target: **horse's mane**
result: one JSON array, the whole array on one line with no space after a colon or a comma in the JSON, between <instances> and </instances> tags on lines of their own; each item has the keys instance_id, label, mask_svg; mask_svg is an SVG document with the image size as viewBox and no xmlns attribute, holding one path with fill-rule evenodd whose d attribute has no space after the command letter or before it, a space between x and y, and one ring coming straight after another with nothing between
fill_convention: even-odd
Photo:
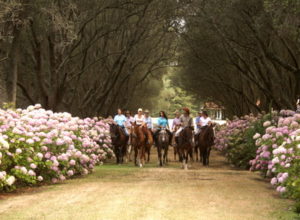
<instances>
[{"instance_id":1,"label":"horse's mane","mask_svg":"<svg viewBox=\"0 0 300 220\"><path fill-rule=\"evenodd\" d=\"M182 133L182 137L184 141L189 141L189 138L193 137L192 136L192 128L191 127L187 127L183 129ZM191 133L190 134L188 133L190 130Z\"/></svg>"},{"instance_id":2,"label":"horse's mane","mask_svg":"<svg viewBox=\"0 0 300 220\"><path fill-rule=\"evenodd\" d=\"M142 126L134 126L134 129L133 129L136 136L140 141L143 141L145 138Z\"/></svg>"}]
</instances>

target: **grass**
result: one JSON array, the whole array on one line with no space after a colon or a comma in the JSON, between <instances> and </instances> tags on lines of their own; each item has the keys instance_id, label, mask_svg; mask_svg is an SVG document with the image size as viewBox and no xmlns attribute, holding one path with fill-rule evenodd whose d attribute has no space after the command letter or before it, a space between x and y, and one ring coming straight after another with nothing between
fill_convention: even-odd
<instances>
[{"instance_id":1,"label":"grass","mask_svg":"<svg viewBox=\"0 0 300 220\"><path fill-rule=\"evenodd\" d=\"M187 171L182 170L179 163L171 163L166 167L161 168L157 167L156 156L152 155L152 162L141 169L130 164L116 165L111 161L104 165L97 167L93 173L85 177L69 180L61 184L40 187L31 189L22 193L11 194L0 201L0 220L28 219L32 220L73 219L87 220L98 219L119 219L125 220L146 219L201 219L250 220L272 220L276 219L289 220L297 219L297 215L290 210L293 201L280 198L267 182L262 180L257 174L242 170L232 169L218 153L214 152L212 156L212 162L210 168L205 168L198 164L194 163L191 169Z\"/></svg>"}]
</instances>

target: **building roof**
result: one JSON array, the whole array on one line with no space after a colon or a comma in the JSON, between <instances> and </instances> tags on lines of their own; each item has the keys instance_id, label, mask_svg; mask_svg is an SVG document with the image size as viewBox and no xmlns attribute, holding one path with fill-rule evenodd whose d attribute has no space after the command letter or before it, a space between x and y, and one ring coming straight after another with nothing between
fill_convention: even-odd
<instances>
[{"instance_id":1,"label":"building roof","mask_svg":"<svg viewBox=\"0 0 300 220\"><path fill-rule=\"evenodd\" d=\"M217 104L213 102L205 102L203 108L203 109L212 110L220 110L224 109L224 107Z\"/></svg>"}]
</instances>

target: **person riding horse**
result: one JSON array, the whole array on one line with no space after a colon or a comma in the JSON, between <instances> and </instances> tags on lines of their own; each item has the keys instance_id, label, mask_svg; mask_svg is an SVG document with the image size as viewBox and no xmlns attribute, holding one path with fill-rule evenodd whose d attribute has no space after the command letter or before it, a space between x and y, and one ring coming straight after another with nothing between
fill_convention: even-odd
<instances>
[{"instance_id":1,"label":"person riding horse","mask_svg":"<svg viewBox=\"0 0 300 220\"><path fill-rule=\"evenodd\" d=\"M131 161L132 145L132 135L133 129L134 119L131 115L131 112L127 110L125 114L126 118L125 126L127 130L128 134L129 132L129 137L127 151L127 161Z\"/></svg>"},{"instance_id":2,"label":"person riding horse","mask_svg":"<svg viewBox=\"0 0 300 220\"><path fill-rule=\"evenodd\" d=\"M182 162L183 168L187 170L188 164L188 160L189 156L192 160L193 148L193 120L191 116L190 118L190 112L188 108L183 108L184 113L183 114L180 118L180 122L181 126L177 131L175 134L175 140L178 148L179 158L180 162Z\"/></svg>"},{"instance_id":3,"label":"person riding horse","mask_svg":"<svg viewBox=\"0 0 300 220\"><path fill-rule=\"evenodd\" d=\"M169 129L168 118L165 112L164 111L160 111L158 121L157 120L158 124L158 128L154 134L155 145L157 146L158 142L158 135L162 128L166 129L166 131L168 134L170 138L169 139L169 145L171 145L172 138L172 134L170 130L169 131L168 127Z\"/></svg>"},{"instance_id":4,"label":"person riding horse","mask_svg":"<svg viewBox=\"0 0 300 220\"><path fill-rule=\"evenodd\" d=\"M181 127L176 131L175 135L175 139L179 139L178 138L182 130L187 127L192 127L193 124L193 120L191 116L190 118L190 110L187 108L183 108L184 113L180 117L180 125Z\"/></svg>"},{"instance_id":5,"label":"person riding horse","mask_svg":"<svg viewBox=\"0 0 300 220\"><path fill-rule=\"evenodd\" d=\"M148 129L149 129L151 132L153 128L152 119L150 116L150 114L149 110L145 110L144 113L145 113L144 117L145 121L146 124Z\"/></svg>"},{"instance_id":6,"label":"person riding horse","mask_svg":"<svg viewBox=\"0 0 300 220\"><path fill-rule=\"evenodd\" d=\"M172 129L171 127L172 132L173 132L175 133L179 128L181 124L180 119L180 113L177 111L176 110L175 117L173 120L172 125Z\"/></svg>"},{"instance_id":7,"label":"person riding horse","mask_svg":"<svg viewBox=\"0 0 300 220\"><path fill-rule=\"evenodd\" d=\"M210 117L209 117L207 112L205 111L201 112L201 110L198 114L200 115L196 118L197 131L195 135L195 139L196 141L195 145L198 145L197 141L199 138L200 132L206 127L210 125L211 125L212 121Z\"/></svg>"},{"instance_id":8,"label":"person riding horse","mask_svg":"<svg viewBox=\"0 0 300 220\"><path fill-rule=\"evenodd\" d=\"M171 130L173 135L172 141L173 149L174 157L174 161L176 161L176 155L178 154L178 150L177 145L175 139L175 134L177 130L181 127L180 117L180 113L181 112L177 111L175 113L175 118L173 119L172 126Z\"/></svg>"},{"instance_id":9,"label":"person riding horse","mask_svg":"<svg viewBox=\"0 0 300 220\"><path fill-rule=\"evenodd\" d=\"M145 123L145 118L143 114L143 110L144 109L140 108L139 107L138 112L134 117L134 119L135 125L139 126L143 126L147 123Z\"/></svg>"},{"instance_id":10,"label":"person riding horse","mask_svg":"<svg viewBox=\"0 0 300 220\"><path fill-rule=\"evenodd\" d=\"M123 131L126 136L129 136L127 129L125 126L126 121L127 121L126 117L122 114L122 111L119 107L117 115L114 118L114 122L121 128L122 128Z\"/></svg>"},{"instance_id":11,"label":"person riding horse","mask_svg":"<svg viewBox=\"0 0 300 220\"><path fill-rule=\"evenodd\" d=\"M129 137L125 127L126 117L122 114L122 110L120 109L118 109L118 113L114 118L113 123L110 124L110 130L112 142L112 144L114 148L114 152L116 156L117 163L123 163L123 158L126 154L127 146L127 144Z\"/></svg>"}]
</instances>

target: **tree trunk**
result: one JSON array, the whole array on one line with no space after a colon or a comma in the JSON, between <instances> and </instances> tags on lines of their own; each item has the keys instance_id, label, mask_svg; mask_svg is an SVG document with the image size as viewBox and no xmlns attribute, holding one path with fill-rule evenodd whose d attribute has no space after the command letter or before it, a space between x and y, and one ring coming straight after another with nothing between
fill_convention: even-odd
<instances>
[{"instance_id":1,"label":"tree trunk","mask_svg":"<svg viewBox=\"0 0 300 220\"><path fill-rule=\"evenodd\" d=\"M9 71L7 71L6 85L7 87L7 100L14 105L16 105L17 91L18 72L19 56L19 45L21 34L21 29L15 26L14 29L14 37L12 43L9 57L10 61L10 66Z\"/></svg>"}]
</instances>

